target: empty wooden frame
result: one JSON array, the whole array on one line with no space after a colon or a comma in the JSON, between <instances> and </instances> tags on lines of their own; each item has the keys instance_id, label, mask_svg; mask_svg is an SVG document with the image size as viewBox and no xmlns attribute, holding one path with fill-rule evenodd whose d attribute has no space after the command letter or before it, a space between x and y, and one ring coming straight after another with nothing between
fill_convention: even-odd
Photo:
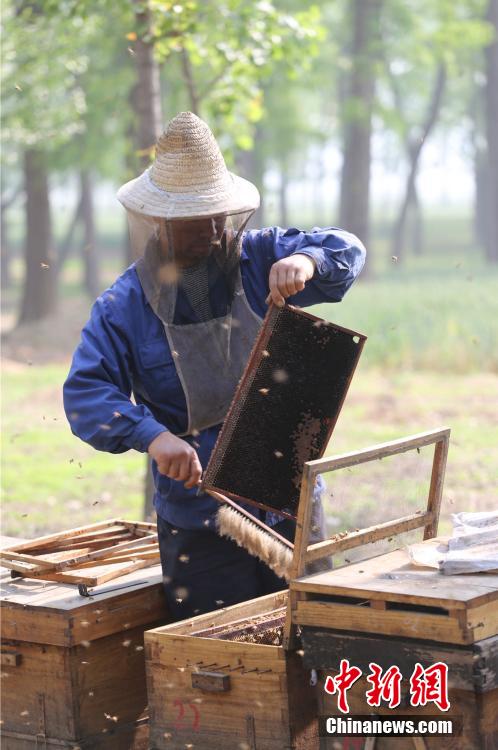
<instances>
[{"instance_id":1,"label":"empty wooden frame","mask_svg":"<svg viewBox=\"0 0 498 750\"><path fill-rule=\"evenodd\" d=\"M436 536L441 503L450 432L450 428L441 428L437 430L427 432L373 446L369 448L332 457L326 457L305 463L304 467L296 529L294 553L290 578L293 580L305 574L306 564L343 551L391 537L418 528L424 527L424 540ZM434 444L434 454L426 510L350 533L338 539L329 539L309 546L314 481L319 473L330 472L418 449ZM292 627L291 612L286 620L285 645L290 646ZM299 591L291 591L289 606L291 610L301 595Z\"/></svg>"},{"instance_id":2,"label":"empty wooden frame","mask_svg":"<svg viewBox=\"0 0 498 750\"><path fill-rule=\"evenodd\" d=\"M98 585L140 568L155 564L160 559L155 524L113 519L41 537L0 551L0 563L18 575L68 583L80 583L92 586Z\"/></svg>"}]
</instances>

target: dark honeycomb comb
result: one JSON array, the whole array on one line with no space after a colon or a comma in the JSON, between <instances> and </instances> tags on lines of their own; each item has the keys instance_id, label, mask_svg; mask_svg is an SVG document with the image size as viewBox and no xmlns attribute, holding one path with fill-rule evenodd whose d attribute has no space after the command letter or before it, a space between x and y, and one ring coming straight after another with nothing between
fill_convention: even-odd
<instances>
[{"instance_id":1,"label":"dark honeycomb comb","mask_svg":"<svg viewBox=\"0 0 498 750\"><path fill-rule=\"evenodd\" d=\"M202 486L251 503L259 507L296 517L303 466L306 461L317 459L323 455L338 417L366 338L362 334L334 325L288 304L282 308L271 305L255 343L250 358L236 392L204 475Z\"/></svg>"}]
</instances>

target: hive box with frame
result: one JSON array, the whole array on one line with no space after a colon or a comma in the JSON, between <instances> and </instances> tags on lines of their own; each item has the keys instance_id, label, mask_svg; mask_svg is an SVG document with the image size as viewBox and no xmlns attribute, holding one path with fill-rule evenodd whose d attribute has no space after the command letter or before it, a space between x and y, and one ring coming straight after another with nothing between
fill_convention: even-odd
<instances>
[{"instance_id":1,"label":"hive box with frame","mask_svg":"<svg viewBox=\"0 0 498 750\"><path fill-rule=\"evenodd\" d=\"M295 629L297 604L301 599L301 591L294 590L292 581L290 601L288 591L284 591L180 622L153 629L145 634L147 679L150 711L151 749L156 750L182 750L190 744L210 750L240 747L274 750L284 747L316 750L321 747L318 735L318 716L321 711L321 691L310 683L311 671ZM294 553L294 570L298 578L307 561L346 548L396 536L408 530L422 529L427 540L436 534L448 443L449 430L445 429L414 436L344 456L316 460L305 464L299 504L298 531ZM343 536L341 540L331 540L310 546L308 542L313 496L313 476L316 471L326 472L347 462L358 463L382 455L391 455L434 444L434 455L427 506L418 513Z\"/></svg>"}]
</instances>

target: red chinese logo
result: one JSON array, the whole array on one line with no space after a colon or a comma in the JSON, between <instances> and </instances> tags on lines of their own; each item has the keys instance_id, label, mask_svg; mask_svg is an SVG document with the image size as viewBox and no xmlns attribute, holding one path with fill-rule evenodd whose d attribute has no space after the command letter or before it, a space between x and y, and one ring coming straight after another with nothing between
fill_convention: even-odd
<instances>
[{"instance_id":1,"label":"red chinese logo","mask_svg":"<svg viewBox=\"0 0 498 750\"><path fill-rule=\"evenodd\" d=\"M450 707L450 703L448 699L448 682L447 678L448 670L448 666L441 662L437 662L425 669L417 662L410 678L410 684L411 706L424 706L430 702L435 703L441 711L447 711Z\"/></svg>"},{"instance_id":2,"label":"red chinese logo","mask_svg":"<svg viewBox=\"0 0 498 750\"><path fill-rule=\"evenodd\" d=\"M349 713L349 705L347 699L347 690L361 677L362 672L358 667L354 666L350 667L348 659L341 659L340 668L338 673L335 677L327 676L324 687L325 692L331 695L338 693L338 707L341 712L345 713Z\"/></svg>"},{"instance_id":3,"label":"red chinese logo","mask_svg":"<svg viewBox=\"0 0 498 750\"><path fill-rule=\"evenodd\" d=\"M437 662L424 669L421 664L417 662L409 680L410 692L410 702L413 707L424 706L431 702L438 706L441 711L447 711L450 707L450 702L448 698L448 666L442 662ZM371 661L369 665L370 671L366 678L371 687L365 693L368 705L372 707L379 707L382 701L388 704L388 708L397 708L401 702L401 685L403 677L399 667L392 665L384 672L377 663ZM350 666L349 659L341 659L339 673L335 677L327 676L324 686L325 692L331 695L337 694L338 709L343 713L349 713L349 706L347 698L347 692L362 675L362 670L355 666Z\"/></svg>"},{"instance_id":4,"label":"red chinese logo","mask_svg":"<svg viewBox=\"0 0 498 750\"><path fill-rule=\"evenodd\" d=\"M372 685L372 688L366 692L367 702L369 706L376 707L380 706L381 700L388 703L389 707L392 708L399 706L401 699L401 686L402 674L397 666L392 666L382 675L382 669L377 663L369 663L370 673L367 677L367 681Z\"/></svg>"}]
</instances>

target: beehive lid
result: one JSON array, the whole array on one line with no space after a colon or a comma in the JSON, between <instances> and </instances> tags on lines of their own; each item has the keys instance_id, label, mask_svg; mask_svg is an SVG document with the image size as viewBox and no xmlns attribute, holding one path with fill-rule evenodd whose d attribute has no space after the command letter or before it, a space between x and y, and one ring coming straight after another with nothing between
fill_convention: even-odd
<instances>
[{"instance_id":1,"label":"beehive lid","mask_svg":"<svg viewBox=\"0 0 498 750\"><path fill-rule=\"evenodd\" d=\"M80 596L77 585L51 582L26 578L11 578L10 572L1 567L0 584L0 599L2 607L2 638L63 646L73 646L79 643L130 629L142 624L156 622L167 615L162 588L162 572L159 564L146 569L138 570L109 582L95 589L96 593L89 597Z\"/></svg>"},{"instance_id":2,"label":"beehive lid","mask_svg":"<svg viewBox=\"0 0 498 750\"><path fill-rule=\"evenodd\" d=\"M352 564L346 567L299 578L291 582L290 591L301 592L305 599L296 601L293 622L303 625L328 627L335 629L408 636L455 643L469 643L498 634L498 575L485 573L447 576L434 569L413 566L406 550L398 550L372 559ZM425 544L439 544L442 538L426 540Z\"/></svg>"}]
</instances>

